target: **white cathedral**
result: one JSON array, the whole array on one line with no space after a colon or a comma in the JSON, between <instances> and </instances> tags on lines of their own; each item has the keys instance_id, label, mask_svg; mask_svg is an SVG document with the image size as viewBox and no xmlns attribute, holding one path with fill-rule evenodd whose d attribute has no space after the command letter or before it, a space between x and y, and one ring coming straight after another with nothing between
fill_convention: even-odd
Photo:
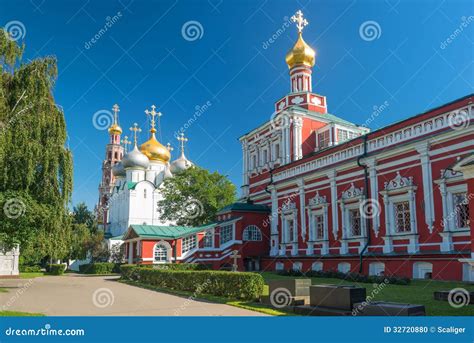
<instances>
[{"instance_id":1,"label":"white cathedral","mask_svg":"<svg viewBox=\"0 0 474 343\"><path fill-rule=\"evenodd\" d=\"M138 146L138 135L141 131L136 122L130 129L133 135L133 149L128 152L128 147L131 143L126 135L121 141L122 128L119 126L118 119L119 106L114 104L113 109L114 115L113 122L109 128L110 141L106 148L106 156L102 165L102 180L99 186L99 202L98 206L99 220L103 227L107 238L119 237L125 233L130 225L168 225L173 224L161 219L157 203L162 199L161 190L164 180L192 166L192 162L187 159L184 153L185 142L188 140L182 132L177 138L180 143L180 155L177 159L170 163L172 149L169 143L166 147L156 139L156 117L161 117L161 113L156 111L155 105L151 106L151 111L147 110L145 112L150 119L150 139Z\"/></svg>"}]
</instances>

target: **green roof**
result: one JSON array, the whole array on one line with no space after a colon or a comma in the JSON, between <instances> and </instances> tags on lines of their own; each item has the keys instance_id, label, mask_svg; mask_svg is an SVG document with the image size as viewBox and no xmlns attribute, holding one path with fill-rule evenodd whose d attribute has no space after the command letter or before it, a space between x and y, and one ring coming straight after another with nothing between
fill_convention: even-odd
<instances>
[{"instance_id":1,"label":"green roof","mask_svg":"<svg viewBox=\"0 0 474 343\"><path fill-rule=\"evenodd\" d=\"M218 211L218 215L219 214L231 211L253 212L270 212L271 210L268 206L264 205L255 204L246 202L237 202L232 204L225 207Z\"/></svg>"},{"instance_id":2,"label":"green roof","mask_svg":"<svg viewBox=\"0 0 474 343\"><path fill-rule=\"evenodd\" d=\"M199 232L215 225L217 223L212 223L197 227L173 226L166 226L144 225L130 225L131 229L139 236L145 238L154 238L175 239L189 235L194 233Z\"/></svg>"},{"instance_id":3,"label":"green roof","mask_svg":"<svg viewBox=\"0 0 474 343\"><path fill-rule=\"evenodd\" d=\"M110 237L107 239L112 240L123 240L123 235L119 235L119 236Z\"/></svg>"}]
</instances>

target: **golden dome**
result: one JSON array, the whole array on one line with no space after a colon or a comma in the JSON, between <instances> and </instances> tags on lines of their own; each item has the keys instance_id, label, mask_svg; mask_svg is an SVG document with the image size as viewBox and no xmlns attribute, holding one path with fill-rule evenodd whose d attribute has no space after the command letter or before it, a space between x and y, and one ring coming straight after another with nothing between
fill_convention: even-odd
<instances>
[{"instance_id":1,"label":"golden dome","mask_svg":"<svg viewBox=\"0 0 474 343\"><path fill-rule=\"evenodd\" d=\"M117 124L115 123L113 124L109 127L108 132L111 134L122 134L122 130L120 126Z\"/></svg>"},{"instance_id":2,"label":"golden dome","mask_svg":"<svg viewBox=\"0 0 474 343\"><path fill-rule=\"evenodd\" d=\"M291 50L287 53L286 58L286 63L290 69L297 65L304 65L309 67L313 67L315 63L316 52L303 40L301 31L298 34L298 38L295 44Z\"/></svg>"},{"instance_id":3,"label":"golden dome","mask_svg":"<svg viewBox=\"0 0 474 343\"><path fill-rule=\"evenodd\" d=\"M153 131L152 133L152 137L147 141L140 146L140 150L143 154L147 156L150 161L158 161L166 163L170 160L170 151L157 140Z\"/></svg>"}]
</instances>

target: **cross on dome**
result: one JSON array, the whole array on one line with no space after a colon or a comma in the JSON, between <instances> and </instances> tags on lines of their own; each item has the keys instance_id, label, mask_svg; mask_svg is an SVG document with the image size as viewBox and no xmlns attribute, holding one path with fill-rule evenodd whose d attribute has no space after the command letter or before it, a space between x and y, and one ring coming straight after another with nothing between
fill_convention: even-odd
<instances>
[{"instance_id":1,"label":"cross on dome","mask_svg":"<svg viewBox=\"0 0 474 343\"><path fill-rule=\"evenodd\" d=\"M137 143L137 134L142 131L141 128L139 128L137 123L135 123L134 122L133 127L130 127L130 131L132 131L134 136L134 144L136 147Z\"/></svg>"},{"instance_id":2,"label":"cross on dome","mask_svg":"<svg viewBox=\"0 0 474 343\"><path fill-rule=\"evenodd\" d=\"M151 110L150 112L147 108L145 111L146 114L151 117L151 127L150 132L154 133L156 132L155 125L155 117L158 116L158 118L162 116L162 113L160 112L155 112L156 106L154 105L151 106Z\"/></svg>"},{"instance_id":3,"label":"cross on dome","mask_svg":"<svg viewBox=\"0 0 474 343\"><path fill-rule=\"evenodd\" d=\"M119 106L118 104L114 104L112 108L112 109L114 113L114 123L117 124L118 124L118 113L120 110Z\"/></svg>"},{"instance_id":4,"label":"cross on dome","mask_svg":"<svg viewBox=\"0 0 474 343\"><path fill-rule=\"evenodd\" d=\"M180 141L180 149L182 154L184 154L184 148L185 142L189 141L187 140L189 139L184 136L184 133L181 133L179 137L177 137L177 140Z\"/></svg>"},{"instance_id":5,"label":"cross on dome","mask_svg":"<svg viewBox=\"0 0 474 343\"><path fill-rule=\"evenodd\" d=\"M291 20L295 23L299 33L302 33L303 30L305 26L306 26L309 24L307 20L304 17L303 19L303 14L301 10L298 10L291 18Z\"/></svg>"},{"instance_id":6,"label":"cross on dome","mask_svg":"<svg viewBox=\"0 0 474 343\"><path fill-rule=\"evenodd\" d=\"M131 143L132 142L128 140L128 136L125 136L123 140L121 140L122 145L123 144L125 152L127 153L128 151L128 147Z\"/></svg>"},{"instance_id":7,"label":"cross on dome","mask_svg":"<svg viewBox=\"0 0 474 343\"><path fill-rule=\"evenodd\" d=\"M170 151L170 152L174 150L174 149L169 142L168 144L167 142L166 148L167 146L168 151Z\"/></svg>"}]
</instances>

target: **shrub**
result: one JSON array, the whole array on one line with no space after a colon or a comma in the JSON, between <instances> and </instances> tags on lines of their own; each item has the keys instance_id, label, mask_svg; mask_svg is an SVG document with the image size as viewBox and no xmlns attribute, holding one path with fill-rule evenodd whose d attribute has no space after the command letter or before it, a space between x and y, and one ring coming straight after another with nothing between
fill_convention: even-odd
<instances>
[{"instance_id":1,"label":"shrub","mask_svg":"<svg viewBox=\"0 0 474 343\"><path fill-rule=\"evenodd\" d=\"M63 264L48 264L46 268L46 270L47 274L52 275L60 275L64 274L65 269L65 265Z\"/></svg>"},{"instance_id":2,"label":"shrub","mask_svg":"<svg viewBox=\"0 0 474 343\"><path fill-rule=\"evenodd\" d=\"M108 262L98 262L96 263L80 265L79 267L79 271L80 273L91 274L106 274L117 273L120 271L119 264Z\"/></svg>"},{"instance_id":3,"label":"shrub","mask_svg":"<svg viewBox=\"0 0 474 343\"><path fill-rule=\"evenodd\" d=\"M294 270L278 271L277 274L287 276L300 276L313 277L330 278L334 278L346 280L354 282L365 283L383 283L403 285L408 285L411 281L409 278L396 276L395 275L389 276L370 276L362 274L356 273L343 273L336 270L320 271L309 271L305 272Z\"/></svg>"},{"instance_id":4,"label":"shrub","mask_svg":"<svg viewBox=\"0 0 474 343\"><path fill-rule=\"evenodd\" d=\"M131 265L121 265L121 273L124 279L128 280L137 281L149 285L167 289L192 292L196 294L206 294L220 296L235 299L255 300L262 294L264 283L264 279L260 274L244 272L236 272L201 270L197 271L189 270L180 270L158 269L142 268Z\"/></svg>"},{"instance_id":5,"label":"shrub","mask_svg":"<svg viewBox=\"0 0 474 343\"><path fill-rule=\"evenodd\" d=\"M153 268L156 269L177 270L210 270L211 266L203 264L195 263L164 263L166 264L161 264L153 265Z\"/></svg>"},{"instance_id":6,"label":"shrub","mask_svg":"<svg viewBox=\"0 0 474 343\"><path fill-rule=\"evenodd\" d=\"M21 266L19 267L19 271L25 273L32 273L41 272L41 267L37 265L33 265L35 266Z\"/></svg>"}]
</instances>

